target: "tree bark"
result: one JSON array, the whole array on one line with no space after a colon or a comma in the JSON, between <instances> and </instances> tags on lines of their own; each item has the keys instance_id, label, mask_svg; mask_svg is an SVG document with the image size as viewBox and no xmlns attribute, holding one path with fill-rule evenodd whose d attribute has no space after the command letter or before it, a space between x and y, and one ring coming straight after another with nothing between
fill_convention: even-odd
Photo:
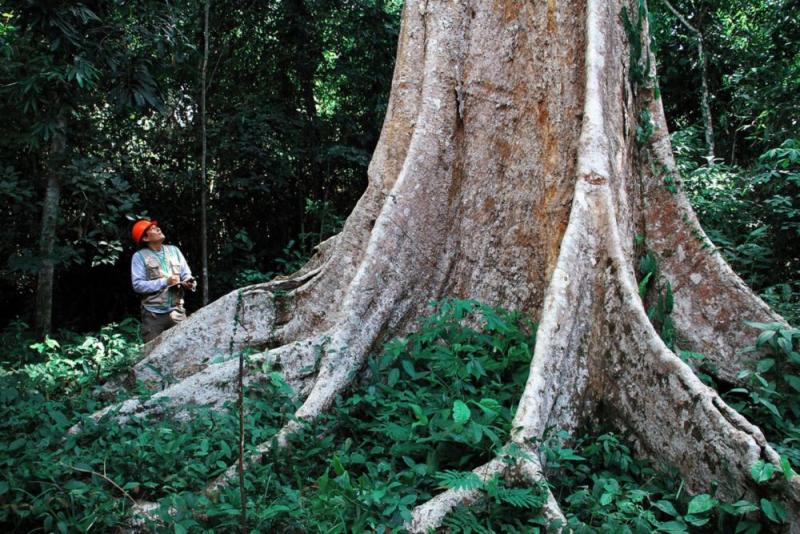
<instances>
[{"instance_id":1,"label":"tree bark","mask_svg":"<svg viewBox=\"0 0 800 534\"><path fill-rule=\"evenodd\" d=\"M174 403L218 404L235 396L236 362L211 364L212 355L228 348L256 347L255 364L277 362L302 403L292 421L248 459L257 462L274 443L281 447L300 424L323 413L352 382L369 354L390 336L406 333L431 299L454 296L530 312L540 323L529 376L512 425L511 441L536 456L535 445L547 427L573 432L592 417L606 417L634 435L643 453L676 466L690 491L708 491L717 480L719 497L736 499L762 491L748 474L756 460L779 461L759 430L733 411L664 345L648 319L636 282L636 236L642 236L674 289L676 335L687 348L705 353L721 378L731 381L758 356L740 351L757 334L741 320L780 321L711 249L677 180L662 106L651 83L635 83L629 75L633 60L652 67L646 16L638 18L641 35L628 36L619 13L638 13L638 2L599 0L557 2L424 0L405 4L391 95L383 130L368 171L369 185L339 235L322 243L309 263L295 274L241 290L240 329L234 330L238 294L224 296L147 345L147 357L134 368L137 379L156 384L161 373L178 381L143 403L132 399L119 408L121 417L159 411L162 396ZM409 529L420 533L439 525L450 508L482 497L475 492L447 492L416 508ZM513 464L497 459L475 469L479 476L512 476L512 470L529 482L547 477L535 459ZM795 522L798 516L798 478L774 490ZM636 141L637 121L649 114L655 130L650 139ZM544 511L549 518L564 517L551 495ZM235 466L211 485L213 490L237 474ZM643 57L630 56L631 38L643 45ZM258 379L254 371L244 381Z\"/></svg>"},{"instance_id":2,"label":"tree bark","mask_svg":"<svg viewBox=\"0 0 800 534\"><path fill-rule=\"evenodd\" d=\"M65 122L62 118L58 123L51 139L47 181L42 207L39 246L40 266L38 272L34 322L37 334L42 338L51 332L52 320L53 288L55 260L53 256L55 247L57 223L59 212L61 185L57 170L58 165L65 152L66 141L64 132Z\"/></svg>"}]
</instances>

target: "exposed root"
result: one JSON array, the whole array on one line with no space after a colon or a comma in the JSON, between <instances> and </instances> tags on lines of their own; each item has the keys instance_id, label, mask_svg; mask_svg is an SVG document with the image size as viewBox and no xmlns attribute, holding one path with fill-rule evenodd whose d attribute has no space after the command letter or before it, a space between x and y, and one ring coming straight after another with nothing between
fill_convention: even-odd
<instances>
[{"instance_id":1,"label":"exposed root","mask_svg":"<svg viewBox=\"0 0 800 534\"><path fill-rule=\"evenodd\" d=\"M254 287L241 289L241 302L239 302L239 290L231 292L193 314L180 324L168 330L146 345L143 351L146 356L134 366L130 377L125 380L129 385L142 380L149 388L156 389L165 382L184 379L204 369L218 360L228 357L231 351L237 351L251 347L263 347L273 342L273 328L276 312L272 293L262 288ZM239 318L241 324L237 324L237 305Z\"/></svg>"},{"instance_id":2,"label":"exposed root","mask_svg":"<svg viewBox=\"0 0 800 534\"><path fill-rule=\"evenodd\" d=\"M762 492L750 474L753 465L758 459L778 463L778 455L767 443L761 431L725 404L714 390L702 384L689 367L666 347L648 320L631 274L621 261L621 250L616 239L612 238L610 254L615 264L609 275L609 290L606 295L607 323L617 325L616 336L607 336L612 342L606 387L605 398L623 426L633 430L646 451L654 457L679 468L690 491L710 491L709 484L713 481L720 483L717 492L721 498L735 500L747 496L751 498ZM797 521L800 508L800 478L795 477L776 492L788 507L790 521Z\"/></svg>"},{"instance_id":3,"label":"exposed root","mask_svg":"<svg viewBox=\"0 0 800 534\"><path fill-rule=\"evenodd\" d=\"M729 383L737 382L737 374L762 356L759 352L742 352L742 348L751 344L758 331L742 322L746 320L761 322L786 322L771 310L741 279L731 268L702 229L685 193L680 189L670 190L665 182L678 184L679 176L675 164L661 99L653 98L648 105L655 125L655 132L649 144L655 175L647 176L644 182L646 244L657 256L660 271L670 282L674 296L674 309L672 317L678 336L691 350L702 353L713 363L715 375ZM655 69L656 62L651 57L651 63Z\"/></svg>"},{"instance_id":4,"label":"exposed root","mask_svg":"<svg viewBox=\"0 0 800 534\"><path fill-rule=\"evenodd\" d=\"M156 513L160 506L158 503L147 501L137 501L131 510L127 524L129 528L122 531L127 532L140 532L144 530L148 521L158 523L160 522L160 518ZM168 513L172 516L176 510L170 509Z\"/></svg>"},{"instance_id":5,"label":"exposed root","mask_svg":"<svg viewBox=\"0 0 800 534\"><path fill-rule=\"evenodd\" d=\"M97 422L106 415L112 414L121 425L134 417L148 417L157 416L172 408L185 408L189 406L208 406L215 409L221 408L224 403L235 400L237 395L238 358L230 358L226 361L208 366L201 371L165 388L144 401L137 399L130 399L119 404L109 406L93 414L91 418ZM291 388L297 398L305 398L308 394L312 378L316 374L318 363L326 338L322 336L318 338L292 343L272 350L249 356L243 383L246 387L263 378L262 369L272 369L280 372L284 380ZM70 428L68 432L72 434L80 432L83 428L79 424ZM179 419L185 416L186 410L180 410L174 416Z\"/></svg>"},{"instance_id":6,"label":"exposed root","mask_svg":"<svg viewBox=\"0 0 800 534\"><path fill-rule=\"evenodd\" d=\"M597 196L603 189L582 178L577 184L570 220L546 298L529 377L512 424L512 440L526 451L531 458L521 458L518 473L530 484L537 484L545 479L539 462L526 443L531 439L541 437L547 427L554 425L567 430L575 429L580 422L578 411L580 401L586 392L588 377L587 361L581 353L593 326L591 316L593 287L596 283L595 266L584 259L595 255L599 245L597 221L592 215L591 206L597 203ZM439 527L447 514L459 505L467 506L482 498L482 490L451 490L443 492L414 509L412 522L406 527L412 532L426 532ZM510 466L503 458L497 458L473 471L485 481L494 476L503 476ZM541 513L550 521L565 525L566 519L550 489ZM559 376L560 380L554 381L553 376ZM583 317L581 311L587 312Z\"/></svg>"},{"instance_id":7,"label":"exposed root","mask_svg":"<svg viewBox=\"0 0 800 534\"><path fill-rule=\"evenodd\" d=\"M479 489L461 489L457 490L449 489L437 495L431 499L415 508L412 513L412 520L406 527L411 533L423 533L439 527L448 513L460 505L468 506L482 498L484 492ZM496 458L472 471L484 482L494 477L499 477L505 474L509 466L502 458Z\"/></svg>"},{"instance_id":8,"label":"exposed root","mask_svg":"<svg viewBox=\"0 0 800 534\"><path fill-rule=\"evenodd\" d=\"M532 450L527 457L521 459L517 468L520 474L530 485L536 485L544 482L546 494L546 500L541 510L541 514L547 519L549 524L565 526L567 522L566 518L561 508L552 492L546 482L546 478L542 470L541 464L538 458ZM560 532L561 527L552 530Z\"/></svg>"},{"instance_id":9,"label":"exposed root","mask_svg":"<svg viewBox=\"0 0 800 534\"><path fill-rule=\"evenodd\" d=\"M245 464L250 465L260 463L268 452L275 446L282 448L286 446L290 437L306 422L312 421L325 412L333 403L338 395L344 391L352 382L372 345L370 341L356 353L341 341L341 333L333 333L331 341L321 350L322 358L316 378L305 400L289 422L273 437L257 446L256 451L247 457ZM206 494L214 494L234 480L237 473L237 465L232 465L225 472L212 482L206 490Z\"/></svg>"},{"instance_id":10,"label":"exposed root","mask_svg":"<svg viewBox=\"0 0 800 534\"><path fill-rule=\"evenodd\" d=\"M302 422L295 419L288 422L272 439L257 446L254 452L250 453L244 461L246 470L248 466L260 464L274 447L278 449L284 448L287 444L290 437L302 427ZM216 478L206 488L205 493L210 496L215 496L224 488L230 485L237 477L239 468L238 464L233 464L223 473Z\"/></svg>"},{"instance_id":11,"label":"exposed root","mask_svg":"<svg viewBox=\"0 0 800 534\"><path fill-rule=\"evenodd\" d=\"M269 289L275 288L285 290L294 289L302 285L317 276L323 267L334 255L336 247L340 240L342 234L336 234L321 242L314 248L314 253L307 263L297 271L289 275L279 276L268 282L254 286Z\"/></svg>"},{"instance_id":12,"label":"exposed root","mask_svg":"<svg viewBox=\"0 0 800 534\"><path fill-rule=\"evenodd\" d=\"M553 528L553 531L560 532L562 526L566 525L566 519L554 496L547 485L539 460L529 448L524 447L525 454L514 462L503 456L499 456L491 461L473 470L484 483L495 477L506 477L514 475L530 486L542 487L546 493L546 499L539 513L552 525L561 525ZM448 489L415 508L412 513L412 521L405 526L412 533L429 531L441 526L446 516L458 506L470 506L484 497L484 491L480 489Z\"/></svg>"},{"instance_id":13,"label":"exposed root","mask_svg":"<svg viewBox=\"0 0 800 534\"><path fill-rule=\"evenodd\" d=\"M545 302L528 379L512 424L512 440L521 445L533 438L541 438L546 428L553 426L566 430L577 428L581 422L579 400L584 397L590 379L587 358L589 350L586 344L592 329L593 287L596 283L595 267L585 260L598 248L597 229L593 223L589 208L596 193L596 187L581 179L577 186L569 225L564 237L558 263L552 276Z\"/></svg>"},{"instance_id":14,"label":"exposed root","mask_svg":"<svg viewBox=\"0 0 800 534\"><path fill-rule=\"evenodd\" d=\"M411 280L398 274L392 263L384 260L388 256L404 264L420 261L420 250L441 250L447 232L430 232L431 228L444 228L446 207L431 202L433 187L420 188L421 180L428 179L439 188L438 195L446 194L451 178L449 170L440 168L441 161L452 159L452 147L440 137L442 131L453 130L448 115L442 112L442 105L456 109L452 89L453 58L447 54L427 56L425 68L451 74L432 78L424 84L418 120L429 127L416 129L410 141L409 154L388 196L392 199L384 204L375 222L362 259L342 301L335 325L330 330L329 341L325 348L313 387L294 417L274 438L260 445L257 452L248 459L248 463L259 462L275 442L281 448L304 421L312 421L327 410L339 395L350 385L369 354L387 328L396 329L412 308L424 306L423 298L441 281ZM458 25L449 9L444 8L433 17L443 40L451 40ZM217 492L237 471L232 467L213 483L209 490ZM409 220L410 209L425 206L424 214ZM397 220L405 221L405 226L397 226Z\"/></svg>"}]
</instances>

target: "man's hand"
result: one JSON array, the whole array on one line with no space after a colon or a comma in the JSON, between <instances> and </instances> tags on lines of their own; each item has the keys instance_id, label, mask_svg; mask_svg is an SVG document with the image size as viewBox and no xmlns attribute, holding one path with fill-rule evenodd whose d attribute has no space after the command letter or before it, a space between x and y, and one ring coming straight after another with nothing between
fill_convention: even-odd
<instances>
[{"instance_id":1,"label":"man's hand","mask_svg":"<svg viewBox=\"0 0 800 534\"><path fill-rule=\"evenodd\" d=\"M180 281L180 279L179 275L172 275L167 278L167 286L170 287L176 284Z\"/></svg>"},{"instance_id":2,"label":"man's hand","mask_svg":"<svg viewBox=\"0 0 800 534\"><path fill-rule=\"evenodd\" d=\"M192 278L191 278L182 282L183 287L192 291L194 291L196 287L196 279Z\"/></svg>"}]
</instances>

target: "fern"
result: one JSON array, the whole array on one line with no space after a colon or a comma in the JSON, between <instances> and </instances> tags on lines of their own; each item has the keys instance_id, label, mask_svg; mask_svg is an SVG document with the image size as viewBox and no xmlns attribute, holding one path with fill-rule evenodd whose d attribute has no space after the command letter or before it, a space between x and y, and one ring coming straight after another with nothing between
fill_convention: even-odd
<instances>
[{"instance_id":1,"label":"fern","mask_svg":"<svg viewBox=\"0 0 800 534\"><path fill-rule=\"evenodd\" d=\"M446 470L438 473L434 476L440 481L440 486L447 489L460 490L484 489L484 483L476 473L469 471Z\"/></svg>"},{"instance_id":2,"label":"fern","mask_svg":"<svg viewBox=\"0 0 800 534\"><path fill-rule=\"evenodd\" d=\"M510 488L498 485L492 496L494 500L500 503L505 503L517 508L538 509L544 504L544 498L538 489L528 488Z\"/></svg>"}]
</instances>

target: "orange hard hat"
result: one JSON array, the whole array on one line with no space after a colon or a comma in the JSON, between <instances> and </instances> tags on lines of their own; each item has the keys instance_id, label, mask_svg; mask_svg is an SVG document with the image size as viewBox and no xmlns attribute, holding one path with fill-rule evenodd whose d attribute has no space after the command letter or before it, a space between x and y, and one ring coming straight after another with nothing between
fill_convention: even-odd
<instances>
[{"instance_id":1,"label":"orange hard hat","mask_svg":"<svg viewBox=\"0 0 800 534\"><path fill-rule=\"evenodd\" d=\"M134 241L137 245L140 243L141 239L150 227L158 224L158 222L154 220L138 220L133 226L131 231L131 235Z\"/></svg>"}]
</instances>

